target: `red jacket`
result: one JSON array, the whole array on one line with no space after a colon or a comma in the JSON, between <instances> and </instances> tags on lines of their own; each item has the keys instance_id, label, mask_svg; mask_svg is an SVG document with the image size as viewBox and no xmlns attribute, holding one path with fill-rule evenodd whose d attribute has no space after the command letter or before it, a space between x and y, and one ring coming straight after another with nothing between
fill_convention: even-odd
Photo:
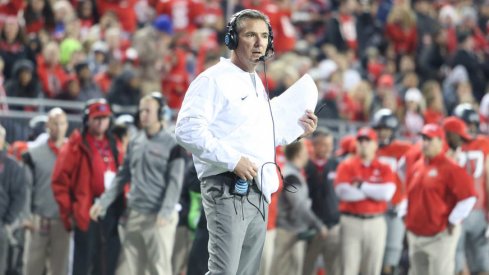
<instances>
[{"instance_id":1,"label":"red jacket","mask_svg":"<svg viewBox=\"0 0 489 275\"><path fill-rule=\"evenodd\" d=\"M93 193L91 189L92 171L93 169L91 152L84 136L77 130L70 136L68 142L62 148L56 162L52 177L52 187L55 198L59 206L61 218L67 230L71 230L73 226L70 218L73 217L77 227L86 232L90 223L89 211L94 201ZM123 155L117 152L122 152L120 142L114 139L109 137L112 153L117 162L117 166L122 163Z\"/></svg>"}]
</instances>

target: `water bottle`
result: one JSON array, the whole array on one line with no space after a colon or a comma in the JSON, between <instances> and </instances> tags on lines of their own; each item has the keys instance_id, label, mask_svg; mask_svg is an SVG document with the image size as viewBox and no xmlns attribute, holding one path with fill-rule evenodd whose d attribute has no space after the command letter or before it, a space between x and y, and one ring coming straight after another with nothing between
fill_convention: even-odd
<instances>
[{"instance_id":1,"label":"water bottle","mask_svg":"<svg viewBox=\"0 0 489 275\"><path fill-rule=\"evenodd\" d=\"M239 178L236 183L235 185L234 192L235 194L243 196L247 194L248 190L248 183L247 181L240 178Z\"/></svg>"}]
</instances>

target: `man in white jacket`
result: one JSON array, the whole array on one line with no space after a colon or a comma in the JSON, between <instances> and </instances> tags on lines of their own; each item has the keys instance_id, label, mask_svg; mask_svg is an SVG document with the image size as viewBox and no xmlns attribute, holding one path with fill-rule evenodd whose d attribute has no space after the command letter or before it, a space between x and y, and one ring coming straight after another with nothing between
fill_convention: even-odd
<instances>
[{"instance_id":1,"label":"man in white jacket","mask_svg":"<svg viewBox=\"0 0 489 275\"><path fill-rule=\"evenodd\" d=\"M294 138L286 138L285 130L276 125L287 125L280 122L281 117L273 117L274 101L269 102L267 92L255 71L256 67L273 53L273 36L268 17L255 10L244 10L234 15L229 22L225 42L231 52L231 59L224 59L201 74L192 82L186 94L176 125L176 137L178 142L193 154L194 161L198 176L201 182L203 204L208 224L209 234L209 274L257 274L266 233L267 204L270 200L270 195L279 187L274 163L275 146L291 143ZM317 125L317 117L309 110L300 120L304 130L303 137L313 132ZM298 121L290 121L290 125L296 125Z\"/></svg>"}]
</instances>

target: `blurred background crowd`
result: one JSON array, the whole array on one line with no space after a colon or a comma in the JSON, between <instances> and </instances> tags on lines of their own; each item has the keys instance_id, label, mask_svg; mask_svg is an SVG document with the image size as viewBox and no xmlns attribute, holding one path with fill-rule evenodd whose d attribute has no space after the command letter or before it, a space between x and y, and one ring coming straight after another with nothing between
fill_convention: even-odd
<instances>
[{"instance_id":1,"label":"blurred background crowd","mask_svg":"<svg viewBox=\"0 0 489 275\"><path fill-rule=\"evenodd\" d=\"M106 98L114 115L115 135L126 142L137 123L137 107L142 96L158 91L166 97L163 119L171 126L175 120L189 84L201 72L229 54L223 42L227 22L235 11L245 8L258 9L269 16L274 33L275 56L263 66L259 66L259 73L266 82L271 96L278 96L304 74L309 73L316 82L319 92L319 106L325 106L319 114L319 124L330 129L319 138L326 138L326 145L314 147L314 139L305 142L311 159L334 157L354 152L354 138L340 139L372 121L375 113L382 109L389 109L400 124L391 128L398 138L413 144L420 140L420 132L425 124L441 124L461 103L474 117L459 115L468 125L475 125L472 134L489 133L489 51L489 0L180 0L0 0L0 119L6 144L0 149L21 159L22 153L40 143L39 137L49 138L45 131L48 111L55 106L67 113L68 133L81 126L85 103L91 99ZM188 233L206 225L198 217L183 218L178 226L187 226L185 219L192 219L191 228L177 231L175 255L188 255L191 244ZM173 262L175 270L186 265L186 256L182 256ZM195 195L184 187L182 195L190 202ZM12 261L23 258L11 248ZM311 266L319 265L315 258L305 264ZM314 201L315 192L312 188L309 194ZM196 177L186 176L189 183Z\"/></svg>"}]
</instances>

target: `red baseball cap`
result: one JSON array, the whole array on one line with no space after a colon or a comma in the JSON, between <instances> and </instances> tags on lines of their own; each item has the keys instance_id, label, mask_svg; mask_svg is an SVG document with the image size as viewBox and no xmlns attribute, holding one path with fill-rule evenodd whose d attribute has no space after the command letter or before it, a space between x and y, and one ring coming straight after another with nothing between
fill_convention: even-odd
<instances>
[{"instance_id":1,"label":"red baseball cap","mask_svg":"<svg viewBox=\"0 0 489 275\"><path fill-rule=\"evenodd\" d=\"M436 124L427 124L425 125L424 125L421 131L421 135L424 136L425 136L431 139L433 138L437 138L444 139L445 134L443 128Z\"/></svg>"},{"instance_id":2,"label":"red baseball cap","mask_svg":"<svg viewBox=\"0 0 489 275\"><path fill-rule=\"evenodd\" d=\"M110 107L107 102L101 101L103 102L98 102L91 104L88 108L88 116L91 118L101 117L113 115L112 114Z\"/></svg>"},{"instance_id":3,"label":"red baseball cap","mask_svg":"<svg viewBox=\"0 0 489 275\"><path fill-rule=\"evenodd\" d=\"M349 153L354 153L356 149L355 142L356 144L356 139L354 135L349 135L342 137L340 141L339 148L335 151L336 156L342 156Z\"/></svg>"},{"instance_id":4,"label":"red baseball cap","mask_svg":"<svg viewBox=\"0 0 489 275\"><path fill-rule=\"evenodd\" d=\"M394 79L392 75L388 74L383 74L385 75L380 76L378 80L378 86L389 87L393 87L394 85Z\"/></svg>"},{"instance_id":5,"label":"red baseball cap","mask_svg":"<svg viewBox=\"0 0 489 275\"><path fill-rule=\"evenodd\" d=\"M456 134L466 140L471 140L472 138L470 134L468 132L468 128L465 123L465 122L458 118L454 116L451 116L444 119L442 125L443 125L443 129L447 132L451 132Z\"/></svg>"},{"instance_id":6,"label":"red baseball cap","mask_svg":"<svg viewBox=\"0 0 489 275\"><path fill-rule=\"evenodd\" d=\"M367 138L370 140L372 140L377 141L378 139L376 131L371 128L367 127L363 127L358 130L356 137L357 141L360 138Z\"/></svg>"}]
</instances>

